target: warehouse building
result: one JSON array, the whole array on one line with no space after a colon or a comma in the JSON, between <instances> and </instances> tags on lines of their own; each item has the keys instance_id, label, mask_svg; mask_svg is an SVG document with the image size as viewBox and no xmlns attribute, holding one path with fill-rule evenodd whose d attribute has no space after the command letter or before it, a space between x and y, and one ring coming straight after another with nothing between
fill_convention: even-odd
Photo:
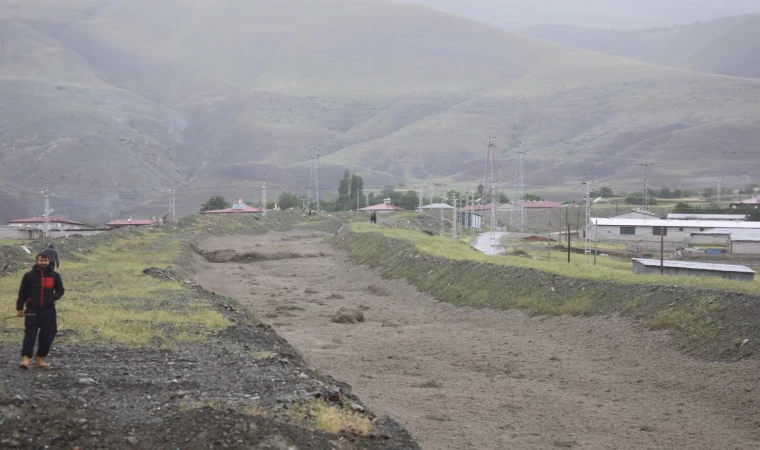
<instances>
[{"instance_id":1,"label":"warehouse building","mask_svg":"<svg viewBox=\"0 0 760 450\"><path fill-rule=\"evenodd\" d=\"M685 214L671 213L667 215L667 220L706 220L729 221L746 221L747 219L746 215L740 214Z\"/></svg>"},{"instance_id":2,"label":"warehouse building","mask_svg":"<svg viewBox=\"0 0 760 450\"><path fill-rule=\"evenodd\" d=\"M755 271L745 266L722 264L715 264L692 262L664 260L661 267L661 260L643 259L632 259L633 265L633 272L637 274L660 274L661 272L666 275L706 277L717 277L731 280L746 281L754 281Z\"/></svg>"},{"instance_id":3,"label":"warehouse building","mask_svg":"<svg viewBox=\"0 0 760 450\"><path fill-rule=\"evenodd\" d=\"M666 241L689 241L693 233L705 232L715 229L727 229L733 231L760 232L760 222L719 221L711 220L677 220L655 219L629 219L607 218L590 218L589 235L591 239L603 241L614 240L637 240L658 239L662 236Z\"/></svg>"}]
</instances>

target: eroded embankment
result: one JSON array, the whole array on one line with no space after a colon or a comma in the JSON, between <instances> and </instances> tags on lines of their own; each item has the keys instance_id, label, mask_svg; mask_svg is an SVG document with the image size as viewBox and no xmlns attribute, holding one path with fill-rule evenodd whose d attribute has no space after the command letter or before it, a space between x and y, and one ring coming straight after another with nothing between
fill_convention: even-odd
<instances>
[{"instance_id":1,"label":"eroded embankment","mask_svg":"<svg viewBox=\"0 0 760 450\"><path fill-rule=\"evenodd\" d=\"M708 359L735 360L752 356L756 345L760 342L760 330L756 325L760 316L760 296L750 294L664 285L624 284L613 281L603 282L572 278L544 272L534 269L467 261L450 260L421 253L411 243L374 233L356 233L345 230L334 238L335 245L349 251L353 258L380 270L385 277L407 279L422 291L433 295L440 300L461 306L507 309L519 308L532 310L539 314L569 314L584 315L618 313L634 318L646 326L655 329L673 329L679 346L685 352Z\"/></svg>"}]
</instances>

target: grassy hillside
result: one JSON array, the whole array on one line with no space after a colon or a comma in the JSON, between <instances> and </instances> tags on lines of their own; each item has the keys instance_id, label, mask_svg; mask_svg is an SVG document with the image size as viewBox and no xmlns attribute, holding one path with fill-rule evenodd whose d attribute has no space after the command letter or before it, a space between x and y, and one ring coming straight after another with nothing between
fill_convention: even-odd
<instances>
[{"instance_id":1,"label":"grassy hillside","mask_svg":"<svg viewBox=\"0 0 760 450\"><path fill-rule=\"evenodd\" d=\"M597 51L663 65L668 65L706 72L735 76L760 78L760 63L757 57L760 52L760 13L741 16L731 17L685 26L662 28L637 31L621 31L564 26L537 26L521 30L526 34L567 46Z\"/></svg>"},{"instance_id":2,"label":"grassy hillside","mask_svg":"<svg viewBox=\"0 0 760 450\"><path fill-rule=\"evenodd\" d=\"M366 173L365 185L407 184L423 178L452 183L475 183L482 175L483 137L498 136L503 181L513 169L509 148L518 138L528 144L527 173L529 185L571 189L579 179L613 177L622 185L638 183L639 172L634 162L645 159L659 162L651 180L655 185L676 175L684 179L679 185L698 184L717 175L750 178L756 172L742 160L751 154L760 125L760 82L726 78L660 67L554 45L412 4L379 1L233 0L202 1L80 0L75 2L0 0L0 175L20 190L32 192L47 184L53 190L56 209L73 207L75 216L157 215L166 212L166 188L177 187L179 212L191 212L212 194L257 199L262 180L274 190L307 190L309 148L319 146L324 154L322 187L333 187L343 166Z\"/></svg>"}]
</instances>

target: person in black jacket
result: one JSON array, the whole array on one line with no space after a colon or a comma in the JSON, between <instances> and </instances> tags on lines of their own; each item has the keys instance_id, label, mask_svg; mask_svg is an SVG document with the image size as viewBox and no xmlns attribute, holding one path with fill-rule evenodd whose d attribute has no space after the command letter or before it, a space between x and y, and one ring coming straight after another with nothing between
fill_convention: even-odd
<instances>
[{"instance_id":1,"label":"person in black jacket","mask_svg":"<svg viewBox=\"0 0 760 450\"><path fill-rule=\"evenodd\" d=\"M30 361L34 353L35 344L39 341L37 352L34 358L37 367L47 369L51 367L45 361L57 332L57 315L55 307L56 301L63 297L65 291L60 275L54 271L48 255L41 253L36 256L36 265L23 276L17 302L17 315L25 318L25 335L22 350L22 361L18 367L29 370Z\"/></svg>"},{"instance_id":2,"label":"person in black jacket","mask_svg":"<svg viewBox=\"0 0 760 450\"><path fill-rule=\"evenodd\" d=\"M60 266L59 256L57 251L54 245L51 242L48 247L41 252L49 256L48 257L51 265L54 269L58 269Z\"/></svg>"}]
</instances>

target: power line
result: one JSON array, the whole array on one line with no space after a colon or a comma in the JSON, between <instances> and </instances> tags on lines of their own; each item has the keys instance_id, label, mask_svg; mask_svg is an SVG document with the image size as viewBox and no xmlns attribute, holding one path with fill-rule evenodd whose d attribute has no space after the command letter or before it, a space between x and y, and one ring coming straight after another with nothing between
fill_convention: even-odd
<instances>
[{"instance_id":1,"label":"power line","mask_svg":"<svg viewBox=\"0 0 760 450\"><path fill-rule=\"evenodd\" d=\"M510 216L510 225L513 230L518 230L525 233L526 229L525 197L524 166L524 156L526 153L524 150L524 143L518 142L517 161L515 168L513 209L511 209ZM515 214L515 206L520 217L518 218Z\"/></svg>"},{"instance_id":2,"label":"power line","mask_svg":"<svg viewBox=\"0 0 760 450\"><path fill-rule=\"evenodd\" d=\"M320 150L316 147L312 149L311 159L311 163L309 181L309 185L308 198L310 204L312 196L312 190L314 190L316 197L316 210L320 210L319 197L319 180L318 167L320 155Z\"/></svg>"}]
</instances>

